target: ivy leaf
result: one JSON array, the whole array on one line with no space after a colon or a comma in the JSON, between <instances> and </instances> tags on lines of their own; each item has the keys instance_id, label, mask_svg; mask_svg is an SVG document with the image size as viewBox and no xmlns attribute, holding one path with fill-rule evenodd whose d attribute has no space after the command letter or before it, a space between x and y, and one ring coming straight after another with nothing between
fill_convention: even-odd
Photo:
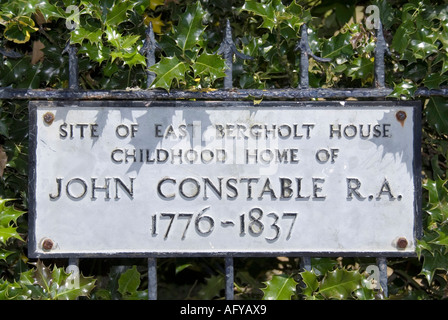
<instances>
[{"instance_id":1,"label":"ivy leaf","mask_svg":"<svg viewBox=\"0 0 448 320\"><path fill-rule=\"evenodd\" d=\"M184 62L180 61L177 57L164 57L157 63L148 69L156 74L156 77L152 85L153 88L157 88L156 87L165 89L169 91L172 83L175 78L178 82L185 79L185 74L189 69L189 65Z\"/></svg>"},{"instance_id":2,"label":"ivy leaf","mask_svg":"<svg viewBox=\"0 0 448 320\"><path fill-rule=\"evenodd\" d=\"M140 284L140 274L138 271L136 266L135 265L130 269L129 269L121 275L118 281L119 286L118 290L122 295L131 294L131 295L137 292L137 290Z\"/></svg>"},{"instance_id":3,"label":"ivy leaf","mask_svg":"<svg viewBox=\"0 0 448 320\"><path fill-rule=\"evenodd\" d=\"M274 275L271 280L265 282L266 287L261 289L264 293L263 300L291 300L291 297L296 294L296 287L298 283L290 276L280 275Z\"/></svg>"},{"instance_id":4,"label":"ivy leaf","mask_svg":"<svg viewBox=\"0 0 448 320\"><path fill-rule=\"evenodd\" d=\"M175 28L175 33L174 37L176 40L177 45L181 48L184 53L188 50L190 50L197 45L205 29L205 28L202 24L203 16L204 18L205 13L201 6L199 1L194 5L188 6L185 12L182 16L178 24Z\"/></svg>"},{"instance_id":5,"label":"ivy leaf","mask_svg":"<svg viewBox=\"0 0 448 320\"><path fill-rule=\"evenodd\" d=\"M226 67L225 60L217 54L209 54L204 52L199 56L195 62L192 67L195 75L195 77L200 76L210 76L212 82L214 82L217 78L226 77L225 71Z\"/></svg>"},{"instance_id":6,"label":"ivy leaf","mask_svg":"<svg viewBox=\"0 0 448 320\"><path fill-rule=\"evenodd\" d=\"M327 299L346 299L351 296L352 292L360 288L363 277L359 272L355 271L348 271L344 269L337 269L333 271L328 273L327 273L321 283L319 290L320 294Z\"/></svg>"}]
</instances>

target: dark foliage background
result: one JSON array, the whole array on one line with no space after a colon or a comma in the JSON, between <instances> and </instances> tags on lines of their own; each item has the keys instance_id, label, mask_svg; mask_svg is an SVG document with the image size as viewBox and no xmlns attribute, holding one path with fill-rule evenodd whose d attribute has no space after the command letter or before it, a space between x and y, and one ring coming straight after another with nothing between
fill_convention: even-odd
<instances>
[{"instance_id":1,"label":"dark foliage background","mask_svg":"<svg viewBox=\"0 0 448 320\"><path fill-rule=\"evenodd\" d=\"M227 18L231 22L234 38L240 52L252 56L253 60L235 59L233 87L262 89L298 87L299 56L294 50L298 40L300 26L305 22L312 31L309 35L311 48L315 55L333 59L328 63L320 63L310 60L310 86L315 87L373 87L373 66L374 32L366 26L367 5L376 5L380 10L385 36L391 52L386 58L386 85L394 89L389 99L414 99L413 94L418 87L435 88L446 87L448 83L448 1L362 1L352 0L341 3L327 0L201 1L177 0L14 0L0 0L0 87L55 90L68 87L68 55L62 53L68 42L78 46L80 87L84 89L146 89L146 59L140 53L148 23L152 23L161 50L157 52L156 64L150 68L157 76L152 84L153 88L193 90L211 90L222 87L225 67L223 59L216 53L223 38L223 31ZM28 121L26 101L2 100L0 111L0 197L4 199L0 203L0 299L145 299L147 295L147 268L145 259L83 259L80 264L82 275L75 289L66 270L67 260L31 261L26 256L27 220ZM423 100L423 114L424 236L418 243L418 258L388 259L389 299L446 299L448 294L447 280L448 260L448 192L447 188L448 126L448 98L434 96ZM312 259L313 271L302 271L299 258L279 257L275 258L235 258L235 293L237 299L383 299L382 292L369 285L370 278L365 269L376 260L364 258ZM158 260L159 299L219 299L224 297L224 260L217 258L171 258ZM66 10L71 5L80 12ZM76 25L72 32L66 27Z\"/></svg>"}]
</instances>

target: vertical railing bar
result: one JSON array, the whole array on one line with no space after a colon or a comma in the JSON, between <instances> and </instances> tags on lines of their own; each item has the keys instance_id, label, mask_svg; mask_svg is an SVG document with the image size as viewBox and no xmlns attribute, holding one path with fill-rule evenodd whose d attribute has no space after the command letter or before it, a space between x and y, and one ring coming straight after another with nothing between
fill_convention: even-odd
<instances>
[{"instance_id":1,"label":"vertical railing bar","mask_svg":"<svg viewBox=\"0 0 448 320\"><path fill-rule=\"evenodd\" d=\"M69 258L68 263L69 266L76 266L74 267L79 268L79 259L77 258Z\"/></svg>"},{"instance_id":2,"label":"vertical railing bar","mask_svg":"<svg viewBox=\"0 0 448 320\"><path fill-rule=\"evenodd\" d=\"M148 261L148 300L157 300L157 259L153 257L149 257L147 261Z\"/></svg>"},{"instance_id":3,"label":"vertical railing bar","mask_svg":"<svg viewBox=\"0 0 448 320\"><path fill-rule=\"evenodd\" d=\"M216 54L221 54L225 60L227 68L226 67L225 73L226 75L224 79L224 89L231 89L233 86L233 55L235 55L239 58L247 60L252 60L253 58L247 55L240 53L237 49L232 37L232 31L229 20L227 20L226 23L225 35L223 40Z\"/></svg>"},{"instance_id":4,"label":"vertical railing bar","mask_svg":"<svg viewBox=\"0 0 448 320\"><path fill-rule=\"evenodd\" d=\"M384 61L385 53L390 54L390 51L384 38L381 21L379 19L378 25L376 29L376 44L374 54L374 79L376 88L385 88L385 63Z\"/></svg>"},{"instance_id":5,"label":"vertical railing bar","mask_svg":"<svg viewBox=\"0 0 448 320\"><path fill-rule=\"evenodd\" d=\"M388 286L387 267L387 259L384 257L378 257L377 260L377 265L379 269L379 277L380 277L379 282L385 298L389 297L388 296Z\"/></svg>"},{"instance_id":6,"label":"vertical railing bar","mask_svg":"<svg viewBox=\"0 0 448 320\"><path fill-rule=\"evenodd\" d=\"M66 272L71 272L72 274L72 279L76 285L74 286L79 285L79 278L80 274L79 265L79 258L69 258L68 263L68 265L66 269ZM79 299L77 298L76 298L77 300ZM74 288L77 289L79 288Z\"/></svg>"},{"instance_id":7,"label":"vertical railing bar","mask_svg":"<svg viewBox=\"0 0 448 320\"><path fill-rule=\"evenodd\" d=\"M378 19L378 24L375 26L376 30L376 41L374 53L374 74L375 88L380 89L385 88L385 63L384 59L386 53L390 55L390 51L385 40L383 33L383 29L382 24L380 19ZM388 298L388 289L387 266L387 258L383 257L377 257L377 265L379 269L379 283L384 296L384 297Z\"/></svg>"},{"instance_id":8,"label":"vertical railing bar","mask_svg":"<svg viewBox=\"0 0 448 320\"><path fill-rule=\"evenodd\" d=\"M308 28L306 24L302 24L300 31L301 37L298 43L295 48L295 51L300 51L300 68L299 89L309 89L309 57L311 57L315 60L321 62L329 62L332 60L328 58L322 58L314 55L311 50L308 40Z\"/></svg>"},{"instance_id":9,"label":"vertical railing bar","mask_svg":"<svg viewBox=\"0 0 448 320\"><path fill-rule=\"evenodd\" d=\"M227 256L226 258L225 256L225 288L226 300L234 300L234 261L233 257L231 257Z\"/></svg>"},{"instance_id":10,"label":"vertical railing bar","mask_svg":"<svg viewBox=\"0 0 448 320\"><path fill-rule=\"evenodd\" d=\"M252 59L252 57L243 54L238 51L233 40L232 34L232 30L230 24L230 22L227 18L224 38L216 54L222 55L225 60L226 66L224 82L224 89L232 89L233 85L233 56L235 55L242 59ZM225 256L225 294L227 300L234 300L234 262L233 257L229 256Z\"/></svg>"},{"instance_id":11,"label":"vertical railing bar","mask_svg":"<svg viewBox=\"0 0 448 320\"><path fill-rule=\"evenodd\" d=\"M148 90L156 77L155 73L149 70L151 66L155 65L155 54L156 50L162 49L155 39L152 22L150 22L148 27L145 32L146 36L143 46L140 51L140 54L146 55L146 72L147 74L146 87Z\"/></svg>"},{"instance_id":12,"label":"vertical railing bar","mask_svg":"<svg viewBox=\"0 0 448 320\"><path fill-rule=\"evenodd\" d=\"M302 256L304 257L300 257L300 269L303 270L307 271L311 271L312 267L311 262L311 257L307 256Z\"/></svg>"},{"instance_id":13,"label":"vertical railing bar","mask_svg":"<svg viewBox=\"0 0 448 320\"><path fill-rule=\"evenodd\" d=\"M296 51L300 51L300 67L299 89L309 89L309 76L308 72L309 66L309 56L320 62L329 62L331 59L322 58L315 56L312 52L308 42L308 28L306 24L303 24L300 29L300 33L301 37L298 43L295 48ZM311 271L311 258L304 255L301 259L301 266L302 270Z\"/></svg>"},{"instance_id":14,"label":"vertical railing bar","mask_svg":"<svg viewBox=\"0 0 448 320\"><path fill-rule=\"evenodd\" d=\"M300 69L299 88L304 89L309 88L309 77L308 73L309 65L308 55L309 51L308 49L309 45L308 44L307 25L303 23L300 30L301 36L300 40L295 49L300 51Z\"/></svg>"},{"instance_id":15,"label":"vertical railing bar","mask_svg":"<svg viewBox=\"0 0 448 320\"><path fill-rule=\"evenodd\" d=\"M225 60L226 66L225 73L226 75L224 79L224 89L231 89L233 86L233 60L234 48L233 50L234 45L232 37L232 33L229 19L226 23L225 35L224 39L220 46L217 53L222 55Z\"/></svg>"},{"instance_id":16,"label":"vertical railing bar","mask_svg":"<svg viewBox=\"0 0 448 320\"><path fill-rule=\"evenodd\" d=\"M69 89L72 90L78 90L79 88L79 74L78 59L77 55L78 49L75 45L71 45L69 41L61 54L68 53L69 57Z\"/></svg>"}]
</instances>

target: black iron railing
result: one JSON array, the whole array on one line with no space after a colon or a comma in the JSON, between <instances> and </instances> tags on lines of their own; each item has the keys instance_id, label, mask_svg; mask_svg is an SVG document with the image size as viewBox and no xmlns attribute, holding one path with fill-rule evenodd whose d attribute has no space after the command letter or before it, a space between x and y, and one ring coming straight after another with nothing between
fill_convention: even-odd
<instances>
[{"instance_id":1,"label":"black iron railing","mask_svg":"<svg viewBox=\"0 0 448 320\"><path fill-rule=\"evenodd\" d=\"M345 99L349 98L381 100L387 98L394 90L385 86L385 67L384 58L388 50L382 31L381 24L376 33L376 45L374 59L374 88L309 88L308 73L309 57L323 63L330 60L315 56L312 52L308 43L307 32L307 26L302 24L301 33L301 38L295 49L300 52L300 76L298 88L260 90L262 89L238 89L232 87L232 67L234 54L241 59L251 59L251 57L238 52L232 38L232 32L228 21L224 39L218 51L226 60L227 66L223 89L204 91L163 90L155 89L149 89L156 75L148 70L146 82L147 89L135 90L79 90L77 47L68 43L63 52L69 54L69 89L48 90L44 89L20 89L0 87L0 99L23 100L172 100L185 99L208 100L250 100L255 99L278 100L305 100L321 98L326 99ZM151 24L146 32L146 40L140 53L145 54L148 68L155 64L155 52L160 48L155 39ZM157 259L148 255L148 299L157 299ZM234 265L232 256L226 256L225 261L226 283L226 299L234 299ZM376 258L380 274L380 284L385 296L387 296L387 257L381 256ZM413 94L414 98L437 96L448 97L448 88L433 89L419 88ZM301 267L306 270L311 270L311 257L301 257ZM69 266L79 266L79 260L72 257L69 261ZM8 52L8 57L17 58L18 57Z\"/></svg>"}]
</instances>

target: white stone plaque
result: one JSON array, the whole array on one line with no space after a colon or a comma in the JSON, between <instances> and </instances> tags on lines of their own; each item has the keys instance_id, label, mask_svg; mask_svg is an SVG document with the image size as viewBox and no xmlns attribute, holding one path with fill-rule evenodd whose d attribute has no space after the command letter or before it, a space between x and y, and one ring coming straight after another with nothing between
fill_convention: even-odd
<instances>
[{"instance_id":1,"label":"white stone plaque","mask_svg":"<svg viewBox=\"0 0 448 320\"><path fill-rule=\"evenodd\" d=\"M83 257L105 255L121 256L238 255L374 255L399 256L413 255L420 230L420 106L413 102L288 102L274 101L257 104L250 102L168 102L118 101L49 102L30 102L30 253L31 257L70 256Z\"/></svg>"}]
</instances>

